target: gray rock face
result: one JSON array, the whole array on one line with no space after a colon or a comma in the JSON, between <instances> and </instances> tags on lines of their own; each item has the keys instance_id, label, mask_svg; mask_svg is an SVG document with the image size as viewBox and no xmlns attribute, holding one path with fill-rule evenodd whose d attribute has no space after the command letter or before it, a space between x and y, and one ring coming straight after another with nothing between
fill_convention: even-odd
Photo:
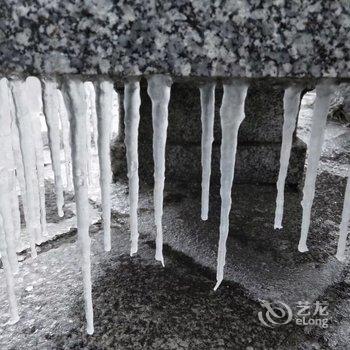
<instances>
[{"instance_id":1,"label":"gray rock face","mask_svg":"<svg viewBox=\"0 0 350 350\"><path fill-rule=\"evenodd\" d=\"M6 0L1 7L0 44L0 73L55 74L69 73L82 74L145 75L155 73L167 73L175 76L270 77L350 77L349 42L348 38L350 6L348 0L338 0L330 2L314 1L282 1L277 3L247 0L231 1L184 0L178 1L126 1L98 0L72 1L61 0L46 2L36 0L25 2Z\"/></svg>"}]
</instances>

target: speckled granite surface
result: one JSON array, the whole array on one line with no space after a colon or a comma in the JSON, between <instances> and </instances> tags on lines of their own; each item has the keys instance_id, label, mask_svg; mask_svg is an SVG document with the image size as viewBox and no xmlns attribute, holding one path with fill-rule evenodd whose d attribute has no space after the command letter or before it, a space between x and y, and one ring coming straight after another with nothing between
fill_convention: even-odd
<instances>
[{"instance_id":1,"label":"speckled granite surface","mask_svg":"<svg viewBox=\"0 0 350 350\"><path fill-rule=\"evenodd\" d=\"M113 74L117 76L150 74L155 72L171 74L175 76L314 77L335 77L350 78L350 4L348 0L323 1L282 0L278 1L228 0L176 0L136 0L132 1L92 0L30 0L2 0L0 8L0 70L3 74L14 73L41 74L63 73L86 74Z\"/></svg>"}]
</instances>

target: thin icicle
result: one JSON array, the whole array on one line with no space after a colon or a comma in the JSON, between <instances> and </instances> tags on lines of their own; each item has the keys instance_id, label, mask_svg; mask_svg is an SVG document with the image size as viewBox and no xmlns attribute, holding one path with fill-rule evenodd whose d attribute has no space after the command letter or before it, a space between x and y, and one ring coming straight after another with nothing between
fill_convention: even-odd
<instances>
[{"instance_id":1,"label":"thin icicle","mask_svg":"<svg viewBox=\"0 0 350 350\"><path fill-rule=\"evenodd\" d=\"M28 210L26 198L26 185L25 181L24 170L20 145L19 132L18 127L16 122L16 118L14 118L14 122L12 124L12 146L14 157L16 172L16 176L20 190L21 197L23 209L24 219L27 224L28 218ZM13 105L13 111L15 108Z\"/></svg>"},{"instance_id":2,"label":"thin icicle","mask_svg":"<svg viewBox=\"0 0 350 350\"><path fill-rule=\"evenodd\" d=\"M46 120L48 131L48 136L52 163L52 167L54 174L55 185L56 201L58 213L60 217L64 217L63 207L64 203L63 188L61 170L60 143L59 117L58 114L58 102L56 90L57 86L56 82L51 80L42 80L43 106L44 113Z\"/></svg>"},{"instance_id":3,"label":"thin icicle","mask_svg":"<svg viewBox=\"0 0 350 350\"><path fill-rule=\"evenodd\" d=\"M6 282L9 305L10 315L10 319L9 323L14 324L19 321L19 317L17 303L15 294L14 281L12 273L11 267L7 253L7 248L5 234L3 228L2 218L0 215L0 249L1 259L3 264Z\"/></svg>"},{"instance_id":4,"label":"thin icicle","mask_svg":"<svg viewBox=\"0 0 350 350\"><path fill-rule=\"evenodd\" d=\"M65 162L66 184L68 190L72 190L73 186L72 182L71 161L71 155L70 140L69 142L70 137L69 132L70 134L70 129L67 111L64 102L62 94L59 90L57 90L59 107L59 114L61 123L62 131L63 146L64 148Z\"/></svg>"},{"instance_id":5,"label":"thin icicle","mask_svg":"<svg viewBox=\"0 0 350 350\"><path fill-rule=\"evenodd\" d=\"M13 155L11 141L11 131L12 117L10 109L10 93L7 79L4 78L0 80L0 126L1 124L0 133L0 213L3 218L3 226L5 233L7 245L8 258L13 272L18 272L18 263L16 251L16 245L14 225L12 210L13 191L14 183L14 175L15 177Z\"/></svg>"},{"instance_id":6,"label":"thin icicle","mask_svg":"<svg viewBox=\"0 0 350 350\"><path fill-rule=\"evenodd\" d=\"M91 144L91 118L92 108L91 99L90 82L85 82L84 85L85 92L85 96L87 107L87 114L86 121L87 139L86 137L87 142L86 144L88 157L87 162L87 172L89 184L92 184L92 169L91 162L92 156L91 158L92 153Z\"/></svg>"},{"instance_id":7,"label":"thin icicle","mask_svg":"<svg viewBox=\"0 0 350 350\"><path fill-rule=\"evenodd\" d=\"M154 169L154 208L155 222L157 230L156 243L156 250L155 259L161 262L164 267L164 262L162 249L163 243L162 221L163 209L163 195L165 175L165 151L167 134L168 120L168 106L170 98L170 91L172 82L170 77L162 75L155 75L148 79L148 93L152 101L153 136L153 147Z\"/></svg>"},{"instance_id":8,"label":"thin icicle","mask_svg":"<svg viewBox=\"0 0 350 350\"><path fill-rule=\"evenodd\" d=\"M138 171L138 132L140 117L139 111L141 102L140 97L140 85L138 79L130 79L125 83L124 96L124 106L125 114L124 118L125 128L125 141L127 160L129 184L130 221L131 239L131 244L130 255L132 255L138 251L138 218L137 214L138 206L139 182Z\"/></svg>"},{"instance_id":9,"label":"thin icicle","mask_svg":"<svg viewBox=\"0 0 350 350\"><path fill-rule=\"evenodd\" d=\"M248 85L242 81L235 81L223 85L224 92L220 111L222 136L220 169L221 171L221 186L220 190L221 202L220 231L220 235L218 251L217 268L217 282L214 288L216 291L223 279L226 253L226 245L229 229L229 215L231 208L231 193L234 176L234 171L237 145L238 133L241 122L245 119L244 106Z\"/></svg>"},{"instance_id":10,"label":"thin icicle","mask_svg":"<svg viewBox=\"0 0 350 350\"><path fill-rule=\"evenodd\" d=\"M324 82L322 82L316 86L316 99L314 105L310 140L308 145L307 168L305 178L303 193L303 199L301 203L303 210L302 219L301 234L298 249L300 252L304 252L308 251L307 245L306 243L310 224L311 210L313 202L315 190L315 185L318 165L321 154L324 135L330 101L333 91L333 87Z\"/></svg>"},{"instance_id":11,"label":"thin icicle","mask_svg":"<svg viewBox=\"0 0 350 350\"><path fill-rule=\"evenodd\" d=\"M41 129L41 122L40 117L42 109L42 98L40 81L34 77L30 77L26 80L28 92L28 103L30 111L32 116L32 121L33 129L32 127L34 141L36 160L37 182L38 191L37 192L38 203L37 201L38 210L40 213L41 237L37 237L37 243L41 243L43 238L41 236L46 235L47 231L46 213L45 196L45 181L44 158L43 145Z\"/></svg>"},{"instance_id":12,"label":"thin icicle","mask_svg":"<svg viewBox=\"0 0 350 350\"><path fill-rule=\"evenodd\" d=\"M92 140L95 147L97 150L98 136L97 116L96 103L96 94L95 89L93 83L89 82L88 85L90 101L90 106L91 110L90 115L90 124L91 122L93 132L92 133Z\"/></svg>"},{"instance_id":13,"label":"thin icicle","mask_svg":"<svg viewBox=\"0 0 350 350\"><path fill-rule=\"evenodd\" d=\"M23 81L18 80L11 83L11 88L14 100L16 115L16 122L18 127L20 144L24 173L26 189L25 193L27 209L26 227L30 242L31 252L33 259L37 256L35 245L35 240L40 230L40 223L35 209L36 173L36 166L35 149L32 134L31 115L28 109L28 97L26 83Z\"/></svg>"},{"instance_id":14,"label":"thin icicle","mask_svg":"<svg viewBox=\"0 0 350 350\"><path fill-rule=\"evenodd\" d=\"M344 201L342 214L342 218L341 222L340 227L339 237L337 250L336 257L339 261L344 261L345 259L346 240L347 240L349 222L350 218L350 167L349 167L347 183L344 197Z\"/></svg>"},{"instance_id":15,"label":"thin icicle","mask_svg":"<svg viewBox=\"0 0 350 350\"><path fill-rule=\"evenodd\" d=\"M277 184L277 191L276 206L274 226L275 229L281 229L282 225L284 201L284 195L285 181L287 174L290 155L295 127L300 105L300 97L302 89L301 86L294 85L286 88L284 95L284 119L282 141L280 157L280 166Z\"/></svg>"},{"instance_id":16,"label":"thin icicle","mask_svg":"<svg viewBox=\"0 0 350 350\"><path fill-rule=\"evenodd\" d=\"M84 289L85 311L87 323L87 333L92 335L94 331L93 322L93 315L91 277L90 244L91 245L89 233L89 204L88 200L87 167L87 153L86 144L87 134L86 125L87 109L83 82L77 79L72 79L66 78L63 83L63 90L62 90L70 121L72 161L73 169L73 180L75 193L77 213L77 218L78 236L81 253L82 269Z\"/></svg>"},{"instance_id":17,"label":"thin icicle","mask_svg":"<svg viewBox=\"0 0 350 350\"><path fill-rule=\"evenodd\" d=\"M113 83L108 80L101 80L96 83L96 101L97 115L98 137L97 141L98 145L100 176L101 197L102 207L102 213L104 232L104 247L105 251L111 251L111 236L110 232L111 218L111 210L110 187L112 177L110 155L110 138L113 101Z\"/></svg>"},{"instance_id":18,"label":"thin icicle","mask_svg":"<svg viewBox=\"0 0 350 350\"><path fill-rule=\"evenodd\" d=\"M15 151L13 144L13 129L16 128L17 136L18 138L18 132L16 124L14 108L13 99L8 85L9 106L11 117L11 123L9 133L10 131L11 135L8 139L9 145L12 151L10 154L11 170L13 168L11 185L12 189L11 197L12 209L12 214L14 229L15 238L17 249L16 247L17 252L20 248L21 242L21 221L19 204L18 191L18 173L21 171L21 173L23 184L23 190L25 194L25 183L23 172L22 158L19 143L19 138L17 141L17 145L18 149ZM20 171L17 172L17 162L15 158L16 156L16 152L20 153L17 155L19 159L21 169ZM25 199L25 195L23 196Z\"/></svg>"},{"instance_id":19,"label":"thin icicle","mask_svg":"<svg viewBox=\"0 0 350 350\"><path fill-rule=\"evenodd\" d=\"M215 105L215 83L208 83L200 87L201 107L202 137L201 144L202 182L201 214L202 220L208 220L209 196L210 182L211 170L211 166L212 144L214 139L213 134L214 125Z\"/></svg>"}]
</instances>

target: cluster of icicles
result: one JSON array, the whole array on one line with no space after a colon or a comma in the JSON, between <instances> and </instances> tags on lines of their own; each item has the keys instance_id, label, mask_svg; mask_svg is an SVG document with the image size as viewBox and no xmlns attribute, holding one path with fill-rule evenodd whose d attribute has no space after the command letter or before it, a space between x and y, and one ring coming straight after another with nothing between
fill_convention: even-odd
<instances>
[{"instance_id":1,"label":"cluster of icicles","mask_svg":"<svg viewBox=\"0 0 350 350\"><path fill-rule=\"evenodd\" d=\"M111 249L110 222L111 218L110 187L111 177L110 152L110 135L113 93L113 82L108 79L97 79L87 99L83 79L67 77L58 81L47 79L41 81L42 96L32 96L27 81L0 79L0 173L0 253L5 271L12 323L19 319L14 289L13 273L18 271L16 244L20 236L19 191L22 196L27 233L29 237L32 257L36 257L36 245L41 243L46 223L42 140L38 116L41 112L41 104L46 120L54 177L58 214L63 215L63 188L60 163L60 137L58 124L61 119L63 142L66 162L67 184L69 189L72 168L77 213L78 240L81 252L87 332L93 334L93 308L91 292L91 277L88 190L89 164L89 147L87 127L87 109L93 109L96 114L96 133L100 170L100 180L104 237L104 247L107 252ZM220 112L222 134L221 147L221 203L220 233L217 266L217 282L214 289L218 288L223 279L231 202L231 192L234 176L235 160L239 127L245 117L244 107L248 86L245 80L233 80L223 84L223 97ZM162 224L165 171L165 153L168 119L168 107L172 82L170 76L154 75L148 79L148 93L152 102L154 170L154 212L156 228L156 247L155 258L164 265L162 249L163 241ZM138 193L139 189L138 166L138 130L140 118L140 84L138 78L130 78L125 81L124 105L125 139L129 184L131 255L138 251ZM304 252L308 250L306 245L318 165L333 86L322 82L317 85L311 136L308 152L307 169L302 204L303 210L301 235L298 250ZM280 161L280 168L277 186L278 192L276 203L275 228L282 228L284 189L293 137L296 124L303 87L299 85L291 85L285 89L283 137ZM209 82L200 86L202 131L202 220L208 220L209 190L214 119L215 83ZM338 260L344 259L348 222L350 218L350 183L347 184L337 255Z\"/></svg>"}]
</instances>

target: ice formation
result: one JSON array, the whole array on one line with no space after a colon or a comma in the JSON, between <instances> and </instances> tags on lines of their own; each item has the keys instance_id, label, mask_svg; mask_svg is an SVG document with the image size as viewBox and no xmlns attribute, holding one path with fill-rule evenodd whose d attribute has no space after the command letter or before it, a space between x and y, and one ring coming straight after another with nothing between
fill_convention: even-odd
<instances>
[{"instance_id":1,"label":"ice formation","mask_svg":"<svg viewBox=\"0 0 350 350\"><path fill-rule=\"evenodd\" d=\"M17 271L18 265L16 252L20 239L20 227L18 187L22 198L27 234L30 238L31 256L36 257L36 243L40 242L41 233L45 233L46 221L43 147L40 124L41 109L43 105L49 132L50 147L59 215L63 215L63 187L61 173L59 119L61 123L62 140L65 157L66 187L71 189L72 177L75 192L79 247L81 251L87 333L93 334L93 311L92 298L89 224L88 179L89 148L91 144L91 128L93 145L97 146L99 158L102 213L104 236L104 250L111 250L111 215L110 186L111 180L110 141L113 128L112 118L116 108L116 93L113 88L113 82L107 78L98 78L94 86L76 78L64 78L60 92L53 80L43 80L41 94L39 81L27 80L15 80L10 83L4 77L0 82L0 176L0 253L6 279L12 323L19 320L14 289L13 273ZM221 173L221 200L220 233L217 263L217 282L214 289L218 288L223 279L231 204L231 192L234 175L237 141L239 128L245 116L244 107L248 84L242 80L234 80L223 85L224 94L220 111L222 136L220 169ZM156 259L164 265L162 249L163 242L162 223L165 174L165 154L168 120L168 107L170 98L171 78L163 75L153 75L148 80L148 93L152 102L154 175L154 213L156 228ZM137 217L139 184L138 175L138 131L140 116L140 85L138 79L126 79L124 92L125 130L129 183L131 254L136 253L138 246L138 221ZM305 251L316 178L330 98L333 88L322 81L316 88L317 96L314 108L312 129L308 152L308 164L304 188L302 232L299 247L299 251ZM282 226L284 187L302 88L294 84L286 89L284 99L284 121L276 204L275 229ZM208 207L215 100L215 82L209 82L200 87L202 118L202 219L206 220L208 216ZM343 260L350 214L350 180L348 180L345 196L337 255L338 260Z\"/></svg>"},{"instance_id":2,"label":"ice formation","mask_svg":"<svg viewBox=\"0 0 350 350\"><path fill-rule=\"evenodd\" d=\"M51 154L52 166L54 173L56 199L58 214L61 218L64 216L63 208L64 202L61 169L60 144L60 134L58 112L58 102L56 89L57 87L57 82L50 80L42 80L43 98L43 107L47 125L48 129L48 134L50 149Z\"/></svg>"},{"instance_id":3,"label":"ice formation","mask_svg":"<svg viewBox=\"0 0 350 350\"><path fill-rule=\"evenodd\" d=\"M36 191L36 198L38 199L37 212L40 212L41 237L37 237L36 243L41 243L42 239L42 236L46 235L46 216L45 193L45 184L44 161L43 142L41 132L41 123L40 118L42 111L42 103L40 82L37 78L29 77L26 81L28 93L28 104L31 115L33 128L32 129L34 141L36 161L37 179L37 185L38 191Z\"/></svg>"},{"instance_id":4,"label":"ice formation","mask_svg":"<svg viewBox=\"0 0 350 350\"><path fill-rule=\"evenodd\" d=\"M315 185L318 165L321 154L324 135L330 101L333 90L332 86L324 82L320 82L316 87L316 100L315 100L313 113L310 139L308 147L307 165L303 193L303 199L301 203L303 210L302 219L301 234L298 249L300 252L304 252L308 251L306 243L310 224L311 212L315 191Z\"/></svg>"},{"instance_id":5,"label":"ice formation","mask_svg":"<svg viewBox=\"0 0 350 350\"><path fill-rule=\"evenodd\" d=\"M15 230L13 218L12 205L13 192L15 183L14 182L15 174L14 163L11 140L11 132L12 116L10 110L8 80L4 78L0 80L0 101L4 101L0 105L0 175L0 215L2 216L3 228L6 239L7 253L12 272L18 272L18 264L16 251Z\"/></svg>"},{"instance_id":6,"label":"ice formation","mask_svg":"<svg viewBox=\"0 0 350 350\"><path fill-rule=\"evenodd\" d=\"M91 119L92 109L91 88L91 82L85 82L84 85L85 93L85 97L87 109L87 117L85 118L86 124L86 129L87 135L86 139L87 157L87 173L89 184L92 184L92 174L91 157L92 153L91 144ZM93 90L93 85L92 88Z\"/></svg>"},{"instance_id":7,"label":"ice formation","mask_svg":"<svg viewBox=\"0 0 350 350\"><path fill-rule=\"evenodd\" d=\"M62 134L62 138L64 151L65 163L66 185L67 190L71 190L73 188L72 179L71 159L70 136L70 129L68 117L62 94L59 89L57 90L59 110L59 115L61 123Z\"/></svg>"},{"instance_id":8,"label":"ice formation","mask_svg":"<svg viewBox=\"0 0 350 350\"><path fill-rule=\"evenodd\" d=\"M87 334L94 334L93 320L92 290L91 281L90 241L89 230L89 211L87 173L87 151L86 147L87 143L87 125L86 121L87 115L87 109L85 97L85 91L83 82L77 79L66 78L62 86L62 90L70 121L72 162L73 170L73 179L77 212L78 239L81 251L81 259L84 289L85 310L87 325Z\"/></svg>"},{"instance_id":9,"label":"ice formation","mask_svg":"<svg viewBox=\"0 0 350 350\"><path fill-rule=\"evenodd\" d=\"M137 252L138 246L138 220L137 216L139 187L138 166L138 132L140 117L139 111L141 102L140 97L140 82L136 79L131 79L125 82L124 101L124 106L125 114L124 118L125 128L125 140L127 161L129 185L130 222L131 241L130 256ZM160 215L158 210L157 215L158 225L161 220ZM163 262L161 253L156 256ZM159 198L159 193L157 193L157 198Z\"/></svg>"},{"instance_id":10,"label":"ice formation","mask_svg":"<svg viewBox=\"0 0 350 350\"><path fill-rule=\"evenodd\" d=\"M208 220L209 198L210 180L211 170L211 166L212 144L214 139L213 135L214 127L215 101L215 83L207 83L200 87L201 109L202 136L201 145L202 181L201 213L202 220Z\"/></svg>"},{"instance_id":11,"label":"ice formation","mask_svg":"<svg viewBox=\"0 0 350 350\"><path fill-rule=\"evenodd\" d=\"M248 87L247 83L237 80L223 85L224 92L220 111L222 136L220 169L221 171L221 185L220 192L221 200L220 233L217 263L217 282L213 290L217 290L223 279L226 251L226 242L229 230L229 215L231 208L231 192L234 176L234 172L238 133L239 128L245 117L244 106L246 96Z\"/></svg>"},{"instance_id":12,"label":"ice formation","mask_svg":"<svg viewBox=\"0 0 350 350\"><path fill-rule=\"evenodd\" d=\"M153 137L154 178L154 211L157 234L156 239L156 250L155 259L161 262L164 267L163 250L163 235L162 226L163 204L163 195L165 176L165 150L167 134L168 120L168 106L170 98L170 91L172 82L170 77L162 75L154 75L148 79L148 90L147 90L152 102Z\"/></svg>"},{"instance_id":13,"label":"ice formation","mask_svg":"<svg viewBox=\"0 0 350 350\"><path fill-rule=\"evenodd\" d=\"M14 281L12 273L11 264L10 264L7 252L7 245L5 235L3 228L3 224L1 214L0 216L0 252L4 270L8 297L10 313L11 317L9 323L12 324L18 322L19 318L17 303L15 294Z\"/></svg>"},{"instance_id":14,"label":"ice formation","mask_svg":"<svg viewBox=\"0 0 350 350\"><path fill-rule=\"evenodd\" d=\"M284 193L285 181L287 174L289 161L293 138L293 134L295 129L300 103L300 96L302 91L302 87L298 85L293 85L285 89L283 105L284 103L284 118L280 159L280 166L277 184L277 192L274 228L278 229L282 228L283 211L284 203Z\"/></svg>"},{"instance_id":15,"label":"ice formation","mask_svg":"<svg viewBox=\"0 0 350 350\"><path fill-rule=\"evenodd\" d=\"M33 259L37 255L35 246L36 240L41 230L40 219L40 215L37 214L35 201L36 199L35 193L37 190L37 183L36 160L34 141L33 138L31 114L28 108L28 95L26 82L21 80L16 80L11 83L11 88L14 100L17 126L18 126L20 145L23 164L25 183L25 191L27 211L27 218L26 227L30 242L31 252Z\"/></svg>"},{"instance_id":16,"label":"ice formation","mask_svg":"<svg viewBox=\"0 0 350 350\"><path fill-rule=\"evenodd\" d=\"M342 213L342 217L340 227L339 237L336 255L336 257L339 261L343 261L345 260L346 238L347 240L349 222L350 218L350 167L349 167L347 183L345 191L343 209Z\"/></svg>"},{"instance_id":17,"label":"ice formation","mask_svg":"<svg viewBox=\"0 0 350 350\"><path fill-rule=\"evenodd\" d=\"M111 212L110 187L111 179L110 147L110 136L113 102L113 82L109 80L104 79L98 81L96 84L96 98L97 120L98 133L97 137L99 158L100 174L101 199L102 205L102 213L104 233L104 247L105 251L110 251L111 247L111 236L110 232Z\"/></svg>"}]
</instances>

